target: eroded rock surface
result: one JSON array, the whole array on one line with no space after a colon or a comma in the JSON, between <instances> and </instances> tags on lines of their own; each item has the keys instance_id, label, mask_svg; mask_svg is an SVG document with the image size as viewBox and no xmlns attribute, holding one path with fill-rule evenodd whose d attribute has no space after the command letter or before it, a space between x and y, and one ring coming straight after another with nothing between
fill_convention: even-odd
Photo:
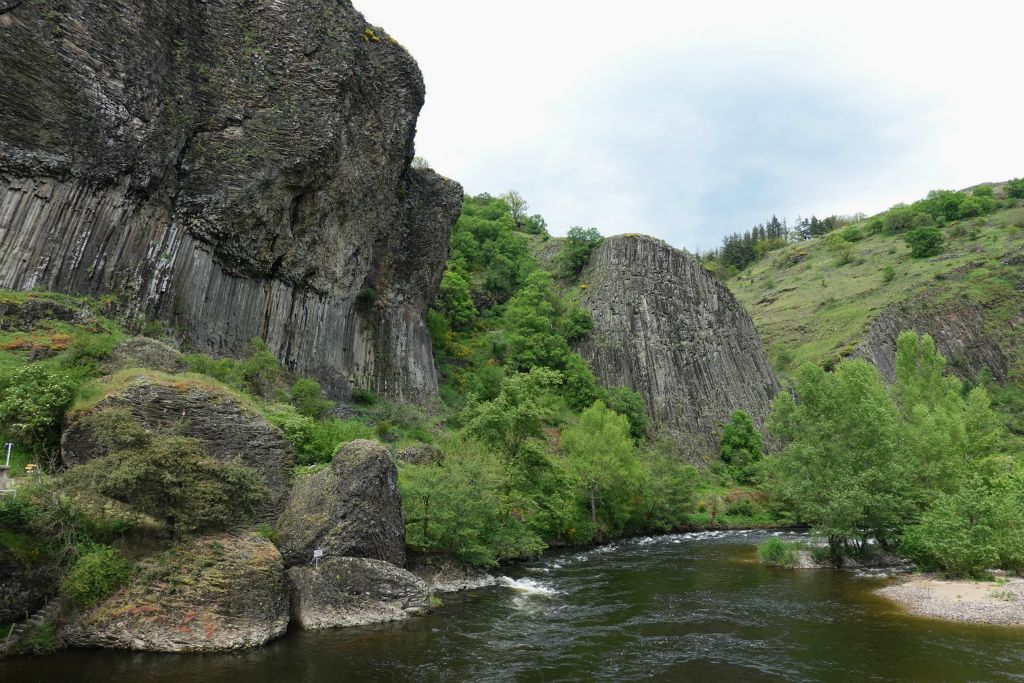
<instances>
[{"instance_id":1,"label":"eroded rock surface","mask_svg":"<svg viewBox=\"0 0 1024 683\"><path fill-rule=\"evenodd\" d=\"M478 589L496 585L497 579L481 568L472 566L451 557L438 555L415 554L408 559L408 569L424 582L431 593L447 593Z\"/></svg>"},{"instance_id":2,"label":"eroded rock surface","mask_svg":"<svg viewBox=\"0 0 1024 683\"><path fill-rule=\"evenodd\" d=\"M289 619L288 593L281 556L270 542L254 534L225 535L202 538L178 545L164 553L142 561L140 570L129 584L91 609L70 614L63 633L64 639L72 646L168 652L205 652L257 647L285 633Z\"/></svg>"},{"instance_id":3,"label":"eroded rock surface","mask_svg":"<svg viewBox=\"0 0 1024 683\"><path fill-rule=\"evenodd\" d=\"M331 465L315 474L297 478L278 522L279 546L288 566L311 563L314 549L322 548L325 557L358 557L382 560L401 567L405 564L405 530L397 481L397 470L388 449L376 441L357 440L344 445L335 455Z\"/></svg>"},{"instance_id":4,"label":"eroded rock surface","mask_svg":"<svg viewBox=\"0 0 1024 683\"><path fill-rule=\"evenodd\" d=\"M100 368L103 373L111 373L130 368L145 368L171 374L181 373L187 369L184 358L178 350L163 342L143 336L138 336L129 339L116 346L111 352L108 358L103 361Z\"/></svg>"},{"instance_id":5,"label":"eroded rock surface","mask_svg":"<svg viewBox=\"0 0 1024 683\"><path fill-rule=\"evenodd\" d=\"M926 302L893 304L872 322L866 337L853 354L875 364L889 383L895 380L896 343L900 333L909 329L921 335L928 334L934 339L938 350L948 361L947 369L965 380L977 381L985 368L997 382L1004 382L1008 377L1009 363L1000 345L986 330L985 313L977 307L964 303L951 306L940 306Z\"/></svg>"},{"instance_id":6,"label":"eroded rock surface","mask_svg":"<svg viewBox=\"0 0 1024 683\"><path fill-rule=\"evenodd\" d=\"M702 267L693 256L648 236L627 235L608 238L595 250L580 280L585 286L581 303L593 317L593 331L576 346L604 386L626 386L638 392L644 399L654 428L668 432L694 459L705 460L717 453L721 425L737 408L747 411L761 426L779 385L748 313L721 282Z\"/></svg>"},{"instance_id":7,"label":"eroded rock surface","mask_svg":"<svg viewBox=\"0 0 1024 683\"><path fill-rule=\"evenodd\" d=\"M6 3L0 12L0 287L25 290L35 287L94 295L115 293L125 315L162 319L189 348L217 355L239 355L249 339L260 336L290 369L316 378L335 396L357 385L398 400L427 401L436 393L436 376L424 316L437 291L447 255L449 229L460 211L461 187L429 170L411 168L416 119L425 97L422 76L411 56L380 28L369 25L347 0L310 0L301 3L182 0L70 1Z\"/></svg>"},{"instance_id":8,"label":"eroded rock surface","mask_svg":"<svg viewBox=\"0 0 1024 683\"><path fill-rule=\"evenodd\" d=\"M273 517L282 508L289 488L294 458L290 444L282 432L268 422L255 409L245 405L226 391L213 386L180 378L149 373L142 373L86 410L73 413L62 437L62 460L70 467L110 453L109 442L89 417L111 408L126 409L144 428L170 432L198 439L209 457L222 461L237 461L261 474L269 490L267 501L261 508L261 518ZM106 381L118 381L116 375Z\"/></svg>"},{"instance_id":9,"label":"eroded rock surface","mask_svg":"<svg viewBox=\"0 0 1024 683\"><path fill-rule=\"evenodd\" d=\"M360 625L400 620L429 610L428 592L425 583L408 571L381 560L349 557L331 557L320 561L317 567L309 566L293 567L287 571L291 590L291 611L293 623L303 628L316 629Z\"/></svg>"}]
</instances>

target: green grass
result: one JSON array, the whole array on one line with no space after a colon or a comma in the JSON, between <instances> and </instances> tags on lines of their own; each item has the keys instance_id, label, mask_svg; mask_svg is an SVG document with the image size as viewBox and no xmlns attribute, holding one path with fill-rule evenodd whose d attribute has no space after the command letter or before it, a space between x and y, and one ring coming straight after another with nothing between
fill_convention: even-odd
<instances>
[{"instance_id":1,"label":"green grass","mask_svg":"<svg viewBox=\"0 0 1024 683\"><path fill-rule=\"evenodd\" d=\"M990 330L1005 349L1020 350L1024 339L1011 323L1020 313L1020 295L1015 286L1024 274L1024 266L1002 263L999 259L1024 249L1024 206L998 211L986 217L955 222L943 229L946 242L944 253L933 259L912 259L901 235L879 233L850 244L851 262L841 266L825 236L794 244L775 251L728 281L729 287L750 312L767 349L785 349L788 362L780 365L776 353L772 358L780 375L787 378L804 362L819 364L849 354L864 337L874 317L896 302L929 300L939 305L967 300L983 307ZM883 272L890 266L896 276L886 284Z\"/></svg>"}]
</instances>

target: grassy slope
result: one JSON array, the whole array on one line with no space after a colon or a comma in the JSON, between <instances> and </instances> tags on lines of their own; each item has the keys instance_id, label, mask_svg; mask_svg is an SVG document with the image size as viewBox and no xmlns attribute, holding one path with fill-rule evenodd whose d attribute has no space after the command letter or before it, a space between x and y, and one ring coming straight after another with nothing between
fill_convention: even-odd
<instances>
[{"instance_id":1,"label":"grassy slope","mask_svg":"<svg viewBox=\"0 0 1024 683\"><path fill-rule=\"evenodd\" d=\"M1014 284L1024 279L1024 266L1000 263L1000 258L1024 249L1024 207L1017 206L980 218L961 221L943 229L947 244L943 254L933 259L912 259L901 236L879 233L850 244L852 260L843 266L824 237L793 244L773 252L726 283L747 307L779 373L785 378L804 362L819 363L851 351L862 339L873 318L891 304L926 297L939 303L964 299L984 306L989 332L1016 355L1015 375L1020 376L1021 351L1024 339L1011 323L1020 313L1021 295ZM892 267L895 276L889 284L883 281L885 267Z\"/></svg>"}]
</instances>

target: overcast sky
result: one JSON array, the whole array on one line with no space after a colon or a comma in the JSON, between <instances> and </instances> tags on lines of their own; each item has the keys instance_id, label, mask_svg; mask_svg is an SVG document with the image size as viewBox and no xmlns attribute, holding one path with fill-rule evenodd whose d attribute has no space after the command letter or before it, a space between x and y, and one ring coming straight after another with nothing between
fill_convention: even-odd
<instances>
[{"instance_id":1,"label":"overcast sky","mask_svg":"<svg viewBox=\"0 0 1024 683\"><path fill-rule=\"evenodd\" d=\"M1024 2L737 2L530 0L355 0L357 7L411 51L424 73L428 98L418 126L417 152L441 173L462 182L468 193L519 191L558 235L574 225L595 226L603 233L644 232L692 250L713 248L725 233L744 230L774 214L792 219L800 215L881 211L896 202L916 199L935 188L957 189L984 181L1024 176Z\"/></svg>"}]
</instances>

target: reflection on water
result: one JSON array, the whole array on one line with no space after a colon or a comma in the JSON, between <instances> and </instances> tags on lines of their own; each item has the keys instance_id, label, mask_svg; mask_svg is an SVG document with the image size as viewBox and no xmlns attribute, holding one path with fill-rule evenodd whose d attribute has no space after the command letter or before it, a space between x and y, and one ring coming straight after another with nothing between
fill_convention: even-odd
<instances>
[{"instance_id":1,"label":"reflection on water","mask_svg":"<svg viewBox=\"0 0 1024 683\"><path fill-rule=\"evenodd\" d=\"M591 550L559 552L506 573L496 587L445 598L445 605L432 615L393 625L322 632L295 632L263 649L228 655L150 655L76 650L45 658L0 662L0 681L245 681L499 681L645 680L686 681L1024 681L1024 630L953 624L908 616L871 592L887 578L824 570L795 571L763 567L755 561L754 545L766 535L761 532L708 532L637 539Z\"/></svg>"}]
</instances>

